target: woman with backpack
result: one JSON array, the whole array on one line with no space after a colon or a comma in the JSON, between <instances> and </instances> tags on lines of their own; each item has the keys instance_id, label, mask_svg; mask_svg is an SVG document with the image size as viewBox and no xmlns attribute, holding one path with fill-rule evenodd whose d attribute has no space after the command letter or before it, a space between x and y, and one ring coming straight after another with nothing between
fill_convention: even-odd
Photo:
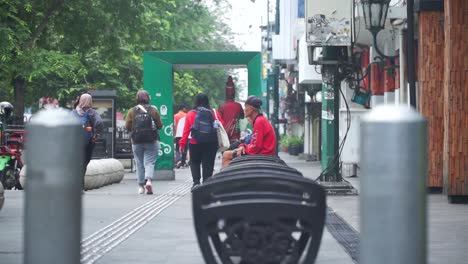
<instances>
[{"instance_id":1,"label":"woman with backpack","mask_svg":"<svg viewBox=\"0 0 468 264\"><path fill-rule=\"evenodd\" d=\"M192 189L201 183L201 178L205 181L212 176L215 162L216 154L218 147L217 132L215 120L218 119L224 127L224 122L218 112L211 109L208 98L206 94L200 93L195 98L194 108L187 113L183 133L181 138L179 141L179 151L184 154L185 150L185 146L189 143L189 148L191 160L190 166L193 182ZM191 140L187 139L191 133ZM201 173L201 169L204 171Z\"/></svg>"},{"instance_id":2,"label":"woman with backpack","mask_svg":"<svg viewBox=\"0 0 468 264\"><path fill-rule=\"evenodd\" d=\"M84 192L84 177L86 173L87 165L89 164L94 148L96 139L101 132L103 128L103 122L101 117L97 111L92 108L92 97L89 93L84 93L79 96L74 104L74 109L72 110L72 114L79 118L83 126L84 142L84 149L83 176L83 185L82 187Z\"/></svg>"},{"instance_id":3,"label":"woman with backpack","mask_svg":"<svg viewBox=\"0 0 468 264\"><path fill-rule=\"evenodd\" d=\"M160 147L159 143L160 137L158 131L163 126L161 120L159 112L157 108L149 105L150 99L149 93L143 89L137 92L136 101L137 105L129 110L127 114L125 126L131 135L132 148L136 165L137 182L139 186L138 193L143 195L145 192L149 195L153 194L152 184L152 180L154 177L154 169Z\"/></svg>"}]
</instances>

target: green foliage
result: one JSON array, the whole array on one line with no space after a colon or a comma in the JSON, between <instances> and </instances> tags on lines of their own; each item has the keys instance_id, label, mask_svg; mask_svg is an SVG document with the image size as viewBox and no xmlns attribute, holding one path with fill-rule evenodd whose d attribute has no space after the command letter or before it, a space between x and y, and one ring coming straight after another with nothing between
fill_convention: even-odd
<instances>
[{"instance_id":1,"label":"green foliage","mask_svg":"<svg viewBox=\"0 0 468 264\"><path fill-rule=\"evenodd\" d=\"M289 146L302 146L304 143L303 138L298 136L290 136L289 141Z\"/></svg>"},{"instance_id":2,"label":"green foliage","mask_svg":"<svg viewBox=\"0 0 468 264\"><path fill-rule=\"evenodd\" d=\"M189 73L185 72L174 72L174 104L181 104L183 103L190 106L192 100L198 93L202 92L202 88L199 84L197 79Z\"/></svg>"},{"instance_id":3,"label":"green foliage","mask_svg":"<svg viewBox=\"0 0 468 264\"><path fill-rule=\"evenodd\" d=\"M236 50L230 41L231 31L222 21L222 13L227 13L229 7L224 0L213 1L208 7L203 1L181 0L78 0L71 1L57 0L31 1L27 0L2 0L0 6L0 100L13 100L15 80L24 80L24 105L36 105L39 98L43 96L58 97L62 106L74 99L76 95L92 86L97 90L117 90L117 107L124 110L133 105L136 91L142 88L142 59L144 51L153 50ZM190 104L194 95L201 91L207 92L216 105L224 93L224 87L226 72L222 70L213 70L202 72L192 71L174 73L174 102L183 101ZM15 109L22 109L22 101L17 101Z\"/></svg>"},{"instance_id":4,"label":"green foliage","mask_svg":"<svg viewBox=\"0 0 468 264\"><path fill-rule=\"evenodd\" d=\"M290 144L289 140L290 140L289 136L287 135L282 135L280 141L280 146L284 148L288 148Z\"/></svg>"},{"instance_id":5,"label":"green foliage","mask_svg":"<svg viewBox=\"0 0 468 264\"><path fill-rule=\"evenodd\" d=\"M286 135L282 135L279 143L281 147L285 147L286 148L290 147L301 146L304 144L303 139L302 137L296 136L294 135L290 136Z\"/></svg>"}]
</instances>

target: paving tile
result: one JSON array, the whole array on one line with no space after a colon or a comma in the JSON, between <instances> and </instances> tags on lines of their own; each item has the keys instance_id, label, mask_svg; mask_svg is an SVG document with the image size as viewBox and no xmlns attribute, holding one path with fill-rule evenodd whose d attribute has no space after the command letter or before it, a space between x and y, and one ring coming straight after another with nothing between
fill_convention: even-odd
<instances>
[{"instance_id":1,"label":"paving tile","mask_svg":"<svg viewBox=\"0 0 468 264\"><path fill-rule=\"evenodd\" d=\"M204 264L197 242L193 224L191 205L191 195L187 194L150 221L146 225L105 255L95 263L111 264L126 263L191 264ZM155 195L138 195L134 173L126 173L124 180L120 183L89 191L83 197L83 238L87 237L97 231L110 224L132 210L163 194L167 191L190 180L190 173L188 169L176 170L176 181L155 182ZM428 263L433 264L445 263L454 264L468 263L468 220L468 205L453 205L448 203L446 197L441 194L428 195ZM24 191L6 191L5 207L0 211L0 263L15 264L22 264L23 252L23 213ZM328 205L354 228L359 231L359 196L330 196L326 198ZM345 264L354 262L325 228L316 264ZM320 164L316 162L307 162L288 155L280 155L288 164L302 172L308 178L315 179L320 173ZM359 190L359 177L357 178L346 178ZM216 169L220 169L218 159Z\"/></svg>"}]
</instances>

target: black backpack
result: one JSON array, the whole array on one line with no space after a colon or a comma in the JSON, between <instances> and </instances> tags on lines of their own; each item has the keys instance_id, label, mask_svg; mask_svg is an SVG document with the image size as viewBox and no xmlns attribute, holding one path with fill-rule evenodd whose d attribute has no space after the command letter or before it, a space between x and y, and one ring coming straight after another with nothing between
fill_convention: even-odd
<instances>
[{"instance_id":1,"label":"black backpack","mask_svg":"<svg viewBox=\"0 0 468 264\"><path fill-rule=\"evenodd\" d=\"M214 118L211 109L203 107L199 107L194 111L196 111L196 115L194 123L191 128L191 136L199 143L213 142L217 141L217 133L214 127Z\"/></svg>"},{"instance_id":2,"label":"black backpack","mask_svg":"<svg viewBox=\"0 0 468 264\"><path fill-rule=\"evenodd\" d=\"M159 135L154 121L151 115L151 107L144 108L139 106L134 107L134 115L135 113L132 132L131 137L134 143L138 144L141 143L150 143L155 141L159 139Z\"/></svg>"}]
</instances>

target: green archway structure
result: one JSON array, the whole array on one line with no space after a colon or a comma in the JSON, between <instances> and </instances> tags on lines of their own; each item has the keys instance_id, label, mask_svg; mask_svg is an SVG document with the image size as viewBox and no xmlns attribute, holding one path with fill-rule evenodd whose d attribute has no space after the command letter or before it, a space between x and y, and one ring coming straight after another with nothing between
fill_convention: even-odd
<instances>
[{"instance_id":1,"label":"green archway structure","mask_svg":"<svg viewBox=\"0 0 468 264\"><path fill-rule=\"evenodd\" d=\"M174 167L173 132L173 70L181 68L247 68L248 72L248 95L252 95L261 96L261 66L262 58L260 52L228 52L206 51L153 51L144 53L144 74L143 78L144 84L144 89L150 93L151 97L151 104L158 107L164 127L160 131L161 140L160 143L161 148L159 152L158 159L155 168L157 171L154 178L159 179L174 180L175 176L173 168Z\"/></svg>"}]
</instances>

